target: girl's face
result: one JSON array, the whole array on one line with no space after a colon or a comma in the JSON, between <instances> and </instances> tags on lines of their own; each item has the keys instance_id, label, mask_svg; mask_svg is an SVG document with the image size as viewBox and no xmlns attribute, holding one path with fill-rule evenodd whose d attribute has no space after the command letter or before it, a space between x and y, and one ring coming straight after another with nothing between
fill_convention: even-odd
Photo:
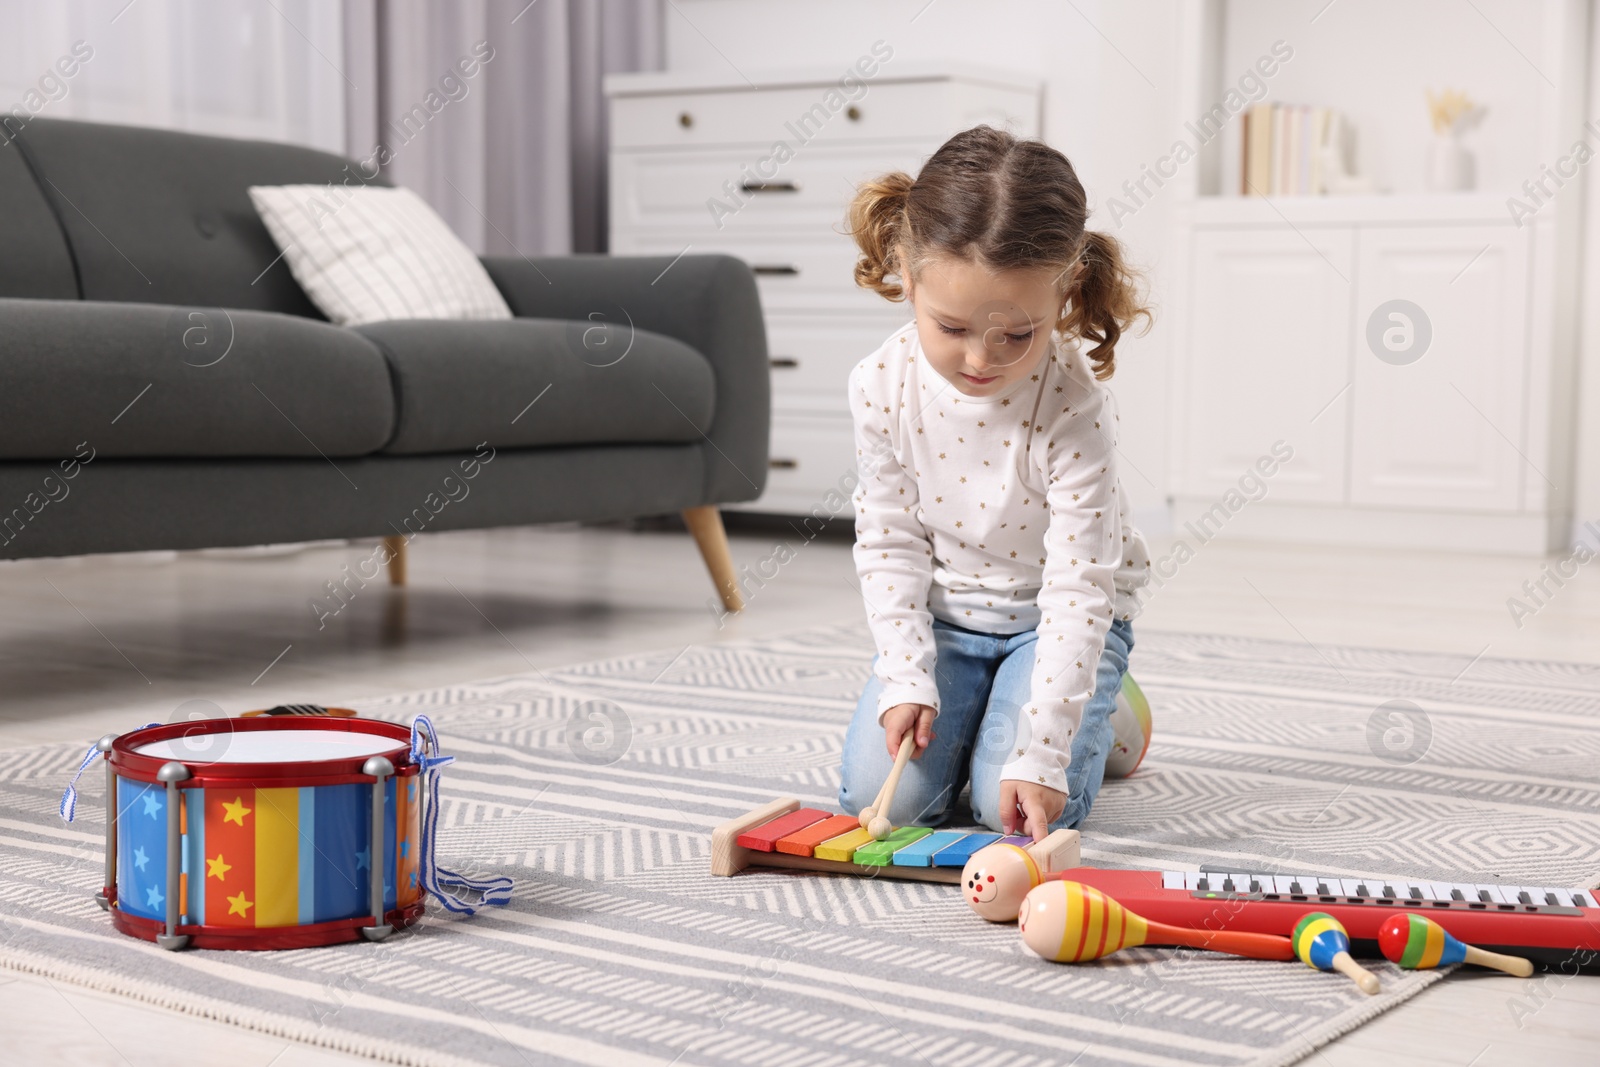
<instances>
[{"instance_id":1,"label":"girl's face","mask_svg":"<svg viewBox=\"0 0 1600 1067\"><path fill-rule=\"evenodd\" d=\"M992 273L981 265L943 256L925 266L920 281L903 279L908 300L913 304L920 343L929 363L962 394L978 397L1004 392L1009 386L1032 375L1049 350L1050 337L1065 303L1055 284L1057 273L1047 269Z\"/></svg>"}]
</instances>

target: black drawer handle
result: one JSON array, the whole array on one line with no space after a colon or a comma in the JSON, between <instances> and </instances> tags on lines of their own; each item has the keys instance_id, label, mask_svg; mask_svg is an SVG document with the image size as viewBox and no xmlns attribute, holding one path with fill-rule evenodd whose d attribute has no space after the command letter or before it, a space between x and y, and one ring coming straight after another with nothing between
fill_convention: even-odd
<instances>
[{"instance_id":1,"label":"black drawer handle","mask_svg":"<svg viewBox=\"0 0 1600 1067\"><path fill-rule=\"evenodd\" d=\"M782 469L784 470L797 469L800 463L797 460L785 458L771 458L769 461L769 467L773 469Z\"/></svg>"},{"instance_id":2,"label":"black drawer handle","mask_svg":"<svg viewBox=\"0 0 1600 1067\"><path fill-rule=\"evenodd\" d=\"M791 357L772 357L769 361L772 368L797 368L799 365L799 361Z\"/></svg>"},{"instance_id":3,"label":"black drawer handle","mask_svg":"<svg viewBox=\"0 0 1600 1067\"><path fill-rule=\"evenodd\" d=\"M755 181L756 182L746 181L740 183L740 190L749 193L774 192L799 192L798 186L793 181L775 181L771 182Z\"/></svg>"},{"instance_id":4,"label":"black drawer handle","mask_svg":"<svg viewBox=\"0 0 1600 1067\"><path fill-rule=\"evenodd\" d=\"M751 268L756 275L777 275L794 276L800 273L799 268L792 265L755 265Z\"/></svg>"}]
</instances>

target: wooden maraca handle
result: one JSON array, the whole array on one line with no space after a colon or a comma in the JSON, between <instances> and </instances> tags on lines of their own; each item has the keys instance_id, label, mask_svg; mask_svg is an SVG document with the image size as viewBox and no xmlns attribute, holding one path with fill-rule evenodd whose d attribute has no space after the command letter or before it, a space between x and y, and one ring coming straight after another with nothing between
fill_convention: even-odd
<instances>
[{"instance_id":1,"label":"wooden maraca handle","mask_svg":"<svg viewBox=\"0 0 1600 1067\"><path fill-rule=\"evenodd\" d=\"M1499 970L1518 977L1527 978L1533 974L1533 965L1528 959L1492 952L1468 945L1465 947L1465 962Z\"/></svg>"},{"instance_id":2,"label":"wooden maraca handle","mask_svg":"<svg viewBox=\"0 0 1600 1067\"><path fill-rule=\"evenodd\" d=\"M1264 960L1288 961L1296 959L1293 943L1290 939L1279 935L1236 931L1214 931L1173 926L1147 921L1146 943L1179 945Z\"/></svg>"},{"instance_id":3,"label":"wooden maraca handle","mask_svg":"<svg viewBox=\"0 0 1600 1067\"><path fill-rule=\"evenodd\" d=\"M1334 969L1352 979L1365 994L1374 995L1380 991L1380 985L1376 976L1357 963L1347 952L1338 952L1333 957L1331 962Z\"/></svg>"}]
</instances>

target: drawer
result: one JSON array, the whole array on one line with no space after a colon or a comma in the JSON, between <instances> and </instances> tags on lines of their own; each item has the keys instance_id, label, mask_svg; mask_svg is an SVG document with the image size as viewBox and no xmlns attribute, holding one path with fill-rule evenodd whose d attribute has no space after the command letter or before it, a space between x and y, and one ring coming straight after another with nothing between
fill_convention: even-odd
<instances>
[{"instance_id":1,"label":"drawer","mask_svg":"<svg viewBox=\"0 0 1600 1067\"><path fill-rule=\"evenodd\" d=\"M610 217L613 228L670 229L700 233L707 238L719 233L755 237L778 231L801 231L815 234L843 231L849 204L859 183L897 169L915 175L932 148L847 146L809 148L780 165L764 152L725 150L670 152L613 152L610 163L611 198Z\"/></svg>"},{"instance_id":2,"label":"drawer","mask_svg":"<svg viewBox=\"0 0 1600 1067\"><path fill-rule=\"evenodd\" d=\"M1038 97L1030 92L944 79L890 82L864 79L862 84L841 89L836 83L619 96L611 97L611 145L617 148L651 148L751 144L767 149L780 139L797 151L812 143L876 143L899 139L938 143L966 125L962 119L975 111L989 116L982 122L1007 117L1029 131L1037 124Z\"/></svg>"},{"instance_id":3,"label":"drawer","mask_svg":"<svg viewBox=\"0 0 1600 1067\"><path fill-rule=\"evenodd\" d=\"M777 413L772 420L768 481L763 497L748 506L753 510L841 517L850 520L853 514L848 499L856 484L857 471L852 422L848 416L832 417Z\"/></svg>"},{"instance_id":4,"label":"drawer","mask_svg":"<svg viewBox=\"0 0 1600 1067\"><path fill-rule=\"evenodd\" d=\"M892 314L880 317L806 316L777 313L766 315L771 366L772 394L774 409L849 416L847 389L850 370L911 320L910 308L902 305Z\"/></svg>"},{"instance_id":5,"label":"drawer","mask_svg":"<svg viewBox=\"0 0 1600 1067\"><path fill-rule=\"evenodd\" d=\"M850 238L836 236L823 240L795 238L755 240L740 240L727 236L712 237L685 231L623 231L614 234L612 255L658 255L675 256L687 250L691 253L727 253L743 259L754 270L763 311L833 311L871 313L901 307L854 283L853 272L858 252Z\"/></svg>"}]
</instances>

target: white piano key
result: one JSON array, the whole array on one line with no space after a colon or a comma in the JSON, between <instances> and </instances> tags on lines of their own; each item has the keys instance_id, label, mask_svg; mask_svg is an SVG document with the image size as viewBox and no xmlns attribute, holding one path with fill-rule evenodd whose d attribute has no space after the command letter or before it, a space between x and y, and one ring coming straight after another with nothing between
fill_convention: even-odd
<instances>
[{"instance_id":1,"label":"white piano key","mask_svg":"<svg viewBox=\"0 0 1600 1067\"><path fill-rule=\"evenodd\" d=\"M1570 896L1560 889L1553 887L1538 887L1535 897L1536 903L1546 906L1570 906Z\"/></svg>"},{"instance_id":2,"label":"white piano key","mask_svg":"<svg viewBox=\"0 0 1600 1067\"><path fill-rule=\"evenodd\" d=\"M1560 906L1571 907L1576 906L1573 899L1572 891L1560 888L1553 888L1552 891L1555 895Z\"/></svg>"},{"instance_id":3,"label":"white piano key","mask_svg":"<svg viewBox=\"0 0 1600 1067\"><path fill-rule=\"evenodd\" d=\"M1360 879L1340 879L1338 883L1338 887L1340 895L1351 897L1358 897L1358 888L1362 883Z\"/></svg>"},{"instance_id":4,"label":"white piano key","mask_svg":"<svg viewBox=\"0 0 1600 1067\"><path fill-rule=\"evenodd\" d=\"M1460 899L1465 902L1477 900L1476 885L1468 884L1455 883L1451 884L1446 887L1450 893L1459 892L1461 895ZM1452 895L1447 895L1447 899L1457 899Z\"/></svg>"},{"instance_id":5,"label":"white piano key","mask_svg":"<svg viewBox=\"0 0 1600 1067\"><path fill-rule=\"evenodd\" d=\"M1450 893L1453 886L1448 883L1430 883L1428 890L1430 894L1429 900L1436 900L1447 901L1451 899Z\"/></svg>"},{"instance_id":6,"label":"white piano key","mask_svg":"<svg viewBox=\"0 0 1600 1067\"><path fill-rule=\"evenodd\" d=\"M1480 894L1486 891L1489 896L1488 903L1496 904L1508 902L1502 894L1500 886L1489 884L1479 884L1474 887Z\"/></svg>"},{"instance_id":7,"label":"white piano key","mask_svg":"<svg viewBox=\"0 0 1600 1067\"><path fill-rule=\"evenodd\" d=\"M1544 903L1542 895L1536 887L1526 886L1515 886L1512 891L1511 896L1518 904L1540 904ZM1520 899L1523 894L1527 894L1528 900Z\"/></svg>"},{"instance_id":8,"label":"white piano key","mask_svg":"<svg viewBox=\"0 0 1600 1067\"><path fill-rule=\"evenodd\" d=\"M1181 890L1186 889L1185 878L1187 872L1179 871L1162 871L1162 888Z\"/></svg>"},{"instance_id":9,"label":"white piano key","mask_svg":"<svg viewBox=\"0 0 1600 1067\"><path fill-rule=\"evenodd\" d=\"M1184 874L1184 888L1189 891L1193 891L1198 889L1198 882L1205 876L1198 872L1185 871Z\"/></svg>"}]
</instances>

